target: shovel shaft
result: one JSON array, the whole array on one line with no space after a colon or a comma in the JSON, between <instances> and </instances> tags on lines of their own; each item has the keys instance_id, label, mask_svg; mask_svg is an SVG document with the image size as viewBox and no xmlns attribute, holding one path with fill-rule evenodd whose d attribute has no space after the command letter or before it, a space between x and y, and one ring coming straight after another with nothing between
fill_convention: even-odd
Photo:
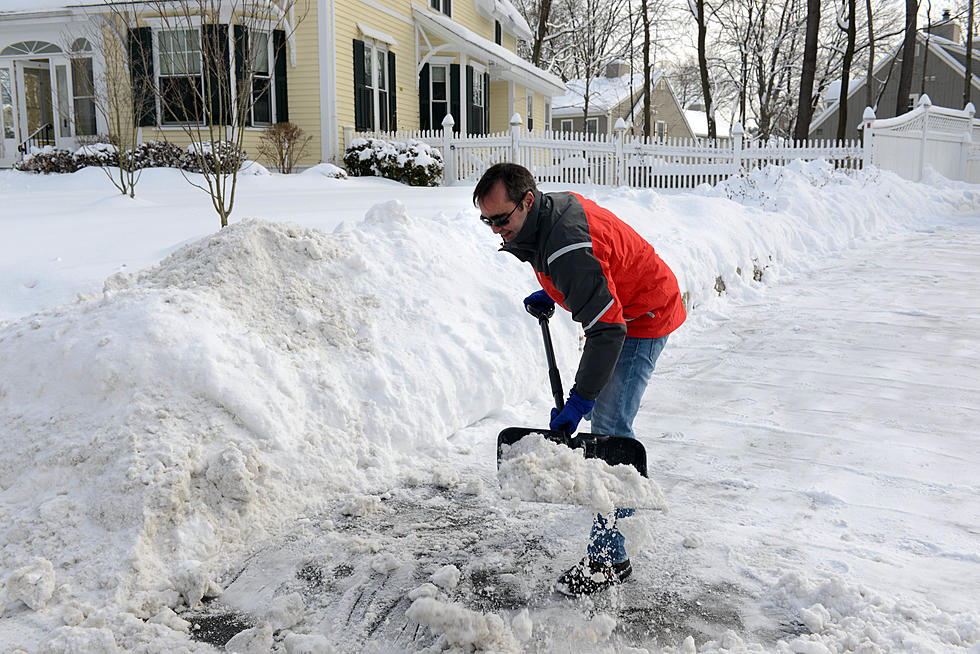
<instances>
[{"instance_id":1,"label":"shovel shaft","mask_svg":"<svg viewBox=\"0 0 980 654\"><path fill-rule=\"evenodd\" d=\"M562 386L549 327L548 317L543 315L538 318L543 337L547 361L549 368L549 376L553 395L556 407L560 412L564 407L564 394Z\"/></svg>"}]
</instances>

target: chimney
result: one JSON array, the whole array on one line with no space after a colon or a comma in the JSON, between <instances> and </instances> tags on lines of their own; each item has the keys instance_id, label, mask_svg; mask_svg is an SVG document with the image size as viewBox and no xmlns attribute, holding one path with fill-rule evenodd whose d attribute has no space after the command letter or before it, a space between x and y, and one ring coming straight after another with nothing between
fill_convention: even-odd
<instances>
[{"instance_id":1,"label":"chimney","mask_svg":"<svg viewBox=\"0 0 980 654\"><path fill-rule=\"evenodd\" d=\"M949 9L943 11L943 17L940 22L928 27L927 31L934 35L947 39L957 44L961 44L961 28L960 24L951 18Z\"/></svg>"},{"instance_id":2,"label":"chimney","mask_svg":"<svg viewBox=\"0 0 980 654\"><path fill-rule=\"evenodd\" d=\"M608 63L606 67L606 72L605 76L608 78L617 78L629 74L629 65L626 61L617 58Z\"/></svg>"}]
</instances>

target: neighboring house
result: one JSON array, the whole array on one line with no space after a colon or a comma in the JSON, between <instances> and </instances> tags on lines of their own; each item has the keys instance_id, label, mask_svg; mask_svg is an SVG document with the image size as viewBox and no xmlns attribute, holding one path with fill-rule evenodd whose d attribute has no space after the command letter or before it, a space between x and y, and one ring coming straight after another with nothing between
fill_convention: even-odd
<instances>
[{"instance_id":1,"label":"neighboring house","mask_svg":"<svg viewBox=\"0 0 980 654\"><path fill-rule=\"evenodd\" d=\"M312 139L302 166L324 161L339 162L343 154L345 125L361 130L440 129L444 115L453 114L456 130L470 134L506 130L515 111L532 127L550 120L551 97L566 91L561 80L516 56L516 40L531 38L529 26L507 0L385 0L300 0L278 29L246 38L226 6L218 24L176 30L150 14L150 2L120 1L111 4L132 10L139 18L138 27L129 32L128 41L153 52L145 68L155 87L133 94L139 110L142 140L186 141L179 121L195 118L170 109L163 100L188 91L173 73L207 87L208 62L202 60L200 39L217 39L233 63L242 41L266 51L261 77L268 90L254 104L245 139L245 149L254 154L264 127L287 120L300 126ZM105 5L93 0L5 0L0 6L0 132L0 166L8 166L20 158L18 147L33 135L36 142L73 150L84 137L109 133L109 125L94 102L106 67L94 38ZM181 62L181 71L168 70L161 53ZM275 11L281 3L270 0L268 6Z\"/></svg>"},{"instance_id":2,"label":"neighboring house","mask_svg":"<svg viewBox=\"0 0 980 654\"><path fill-rule=\"evenodd\" d=\"M949 19L947 11L944 21L932 27L931 32L921 31L916 34L915 59L909 96L902 104L914 109L924 88L933 105L962 109L965 74L966 48L962 42L959 24ZM872 78L872 100L877 119L896 116L898 88L902 62L902 45L875 65ZM861 134L859 128L867 102L867 90L866 77L851 82L847 100L847 112L846 139L859 139ZM809 133L811 139L836 139L840 101L839 97L835 97L812 121ZM974 52L973 61L972 97L976 100L980 99L980 59ZM833 88L833 96L839 96L840 81Z\"/></svg>"},{"instance_id":3,"label":"neighboring house","mask_svg":"<svg viewBox=\"0 0 980 654\"><path fill-rule=\"evenodd\" d=\"M684 110L684 114L696 138L703 139L708 139L708 127L707 116L701 103L693 103ZM730 138L731 127L729 123L720 117L715 113L716 140L721 141L728 141Z\"/></svg>"},{"instance_id":4,"label":"neighboring house","mask_svg":"<svg viewBox=\"0 0 980 654\"><path fill-rule=\"evenodd\" d=\"M559 132L611 133L617 120L622 117L634 135L643 135L643 74L630 74L629 65L624 61L616 60L607 65L605 76L591 79L588 84L588 115L585 114L586 79L574 79L567 82L568 93L554 99L552 113L552 128ZM655 71L652 75L651 116L652 126L651 135L660 141L667 138L690 138L694 135L670 84L662 71Z\"/></svg>"}]
</instances>

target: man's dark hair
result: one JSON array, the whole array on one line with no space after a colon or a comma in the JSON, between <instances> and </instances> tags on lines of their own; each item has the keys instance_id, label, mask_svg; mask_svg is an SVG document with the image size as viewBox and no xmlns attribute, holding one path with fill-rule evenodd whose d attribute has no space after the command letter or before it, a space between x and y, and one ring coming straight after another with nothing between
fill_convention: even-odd
<instances>
[{"instance_id":1,"label":"man's dark hair","mask_svg":"<svg viewBox=\"0 0 980 654\"><path fill-rule=\"evenodd\" d=\"M523 199L527 191L537 191L536 183L530 171L521 165L506 162L493 165L486 171L478 182L473 193L473 204L477 206L477 202L489 193L497 181L502 181L506 189L509 200L516 203Z\"/></svg>"}]
</instances>

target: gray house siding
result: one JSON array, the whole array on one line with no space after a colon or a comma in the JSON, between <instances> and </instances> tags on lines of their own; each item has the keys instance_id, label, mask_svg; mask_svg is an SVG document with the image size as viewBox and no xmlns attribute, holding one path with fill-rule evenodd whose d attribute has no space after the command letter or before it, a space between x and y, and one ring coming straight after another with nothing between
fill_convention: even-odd
<instances>
[{"instance_id":1,"label":"gray house siding","mask_svg":"<svg viewBox=\"0 0 980 654\"><path fill-rule=\"evenodd\" d=\"M947 58L953 54L936 52L937 47L934 43L928 54L924 88L933 105L960 109L963 105L963 74L953 68ZM896 116L895 112L902 61L900 52L882 63L877 68L872 83L873 100L877 102L875 110L877 119ZM862 136L859 128L867 102L866 86L863 82L849 95L848 104L846 139L858 139ZM923 89L923 63L926 51L925 36L921 32L918 37L911 89L912 102L916 103ZM816 139L836 139L839 112L836 108L829 114L811 126L810 137ZM974 81L974 97L980 100L980 86ZM974 54L975 70L980 62ZM960 55L960 62L966 58Z\"/></svg>"}]
</instances>

